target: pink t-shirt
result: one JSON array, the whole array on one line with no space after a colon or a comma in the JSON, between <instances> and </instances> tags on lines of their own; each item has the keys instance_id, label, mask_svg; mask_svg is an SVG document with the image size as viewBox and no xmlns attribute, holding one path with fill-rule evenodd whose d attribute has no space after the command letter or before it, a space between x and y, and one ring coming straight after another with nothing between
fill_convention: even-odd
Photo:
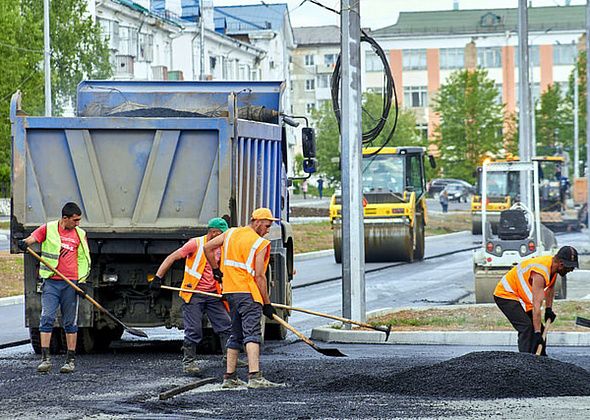
<instances>
[{"instance_id":1,"label":"pink t-shirt","mask_svg":"<svg viewBox=\"0 0 590 420\"><path fill-rule=\"evenodd\" d=\"M207 261L202 276L196 288L196 290L208 292L216 292L216 281L213 277L212 268ZM197 243L196 238L191 238L188 242L179 249L181 255L184 259L197 252ZM217 248L215 252L215 258L219 261L221 254L221 248Z\"/></svg>"},{"instance_id":2,"label":"pink t-shirt","mask_svg":"<svg viewBox=\"0 0 590 420\"><path fill-rule=\"evenodd\" d=\"M80 237L75 229L68 230L66 229L62 229L58 222L58 231L61 241L61 248L58 263L57 270L61 272L65 277L71 280L78 280L78 248L80 244ZM47 225L45 224L35 230L32 235L37 242L41 243L46 240L47 229ZM59 276L55 275L50 278L54 279L61 280Z\"/></svg>"}]
</instances>

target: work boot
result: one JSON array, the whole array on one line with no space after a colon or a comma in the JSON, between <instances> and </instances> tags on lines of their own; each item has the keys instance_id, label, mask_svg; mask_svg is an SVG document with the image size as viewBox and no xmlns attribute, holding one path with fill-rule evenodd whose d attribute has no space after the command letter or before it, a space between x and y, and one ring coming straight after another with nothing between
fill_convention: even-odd
<instances>
[{"instance_id":1,"label":"work boot","mask_svg":"<svg viewBox=\"0 0 590 420\"><path fill-rule=\"evenodd\" d=\"M68 350L66 360L64 364L60 369L60 373L71 373L74 371L75 367L75 360L74 362L75 351L72 351Z\"/></svg>"},{"instance_id":2,"label":"work boot","mask_svg":"<svg viewBox=\"0 0 590 420\"><path fill-rule=\"evenodd\" d=\"M222 361L222 366L226 367L227 361L227 344L229 340L230 335L228 334L219 334L220 340L221 343L223 356ZM248 367L248 362L242 359L238 358L237 364L237 368L243 368Z\"/></svg>"},{"instance_id":3,"label":"work boot","mask_svg":"<svg viewBox=\"0 0 590 420\"><path fill-rule=\"evenodd\" d=\"M183 372L190 375L194 375L200 373L200 368L197 360L196 353L196 344L185 340L183 347L183 352L184 352L182 361L183 367Z\"/></svg>"},{"instance_id":4,"label":"work boot","mask_svg":"<svg viewBox=\"0 0 590 420\"><path fill-rule=\"evenodd\" d=\"M49 354L49 349L47 348L42 348L42 360L40 364L38 365L37 370L40 373L47 373L51 370L52 366L52 365Z\"/></svg>"},{"instance_id":5,"label":"work boot","mask_svg":"<svg viewBox=\"0 0 590 420\"><path fill-rule=\"evenodd\" d=\"M234 372L230 374L226 373L224 375L224 379L222 384L222 388L227 389L231 389L236 388L242 386L246 386L246 382L243 381L238 377L236 372Z\"/></svg>"},{"instance_id":6,"label":"work boot","mask_svg":"<svg viewBox=\"0 0 590 420\"><path fill-rule=\"evenodd\" d=\"M249 374L249 377L247 387L251 389L266 388L284 387L287 386L283 383L275 383L268 380L263 377L261 372L258 372Z\"/></svg>"}]
</instances>

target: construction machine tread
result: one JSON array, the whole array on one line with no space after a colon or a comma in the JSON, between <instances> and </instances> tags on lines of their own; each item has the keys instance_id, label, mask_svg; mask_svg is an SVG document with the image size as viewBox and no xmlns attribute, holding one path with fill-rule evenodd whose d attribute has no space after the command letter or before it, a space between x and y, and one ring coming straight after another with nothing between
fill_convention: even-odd
<instances>
[{"instance_id":1,"label":"construction machine tread","mask_svg":"<svg viewBox=\"0 0 590 420\"><path fill-rule=\"evenodd\" d=\"M476 303L494 303L493 293L496 286L503 276L510 268L508 267L501 269L488 269L476 266L474 269L475 285L475 299Z\"/></svg>"}]
</instances>

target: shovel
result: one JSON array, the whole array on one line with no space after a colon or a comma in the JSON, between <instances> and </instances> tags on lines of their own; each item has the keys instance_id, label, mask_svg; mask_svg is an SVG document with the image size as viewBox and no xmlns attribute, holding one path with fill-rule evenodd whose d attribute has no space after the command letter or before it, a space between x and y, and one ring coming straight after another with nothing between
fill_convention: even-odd
<instances>
[{"instance_id":1,"label":"shovel","mask_svg":"<svg viewBox=\"0 0 590 420\"><path fill-rule=\"evenodd\" d=\"M575 324L579 326L590 328L590 319L585 318L581 317L576 317L576 319Z\"/></svg>"},{"instance_id":2,"label":"shovel","mask_svg":"<svg viewBox=\"0 0 590 420\"><path fill-rule=\"evenodd\" d=\"M385 341L387 341L391 331L391 325L384 327L374 326L370 324L352 320L337 316L301 308L294 307L281 304L272 303L272 306L282 309L292 310L309 314L339 321L345 323L352 324L382 332L386 333Z\"/></svg>"},{"instance_id":3,"label":"shovel","mask_svg":"<svg viewBox=\"0 0 590 420\"><path fill-rule=\"evenodd\" d=\"M545 325L544 332L543 330L542 336L544 341L546 346L546 339L548 330L552 322L550 319L548 319ZM536 354L537 356L541 355L543 346L541 345L540 344L537 348Z\"/></svg>"},{"instance_id":4,"label":"shovel","mask_svg":"<svg viewBox=\"0 0 590 420\"><path fill-rule=\"evenodd\" d=\"M35 258L47 267L63 280L81 296L87 300L98 309L122 327L129 333L135 336L147 338L148 336L145 332L139 329L129 327L126 325L107 310L91 297L86 294L83 290L57 270L57 269L51 266L48 262L29 247L27 247L27 251Z\"/></svg>"},{"instance_id":5,"label":"shovel","mask_svg":"<svg viewBox=\"0 0 590 420\"><path fill-rule=\"evenodd\" d=\"M273 317L274 320L292 332L303 341L310 346L315 350L327 356L334 357L346 357L346 355L342 353L337 349L333 348L329 348L325 349L319 347L310 339L304 335L288 323L281 318L275 314ZM219 294L199 291L188 289L179 288L170 286L161 286L162 289L180 291L192 293L199 294L212 297L223 298L223 296ZM272 304L273 306L276 304Z\"/></svg>"},{"instance_id":6,"label":"shovel","mask_svg":"<svg viewBox=\"0 0 590 420\"><path fill-rule=\"evenodd\" d=\"M199 387L216 381L217 378L209 377L207 378L201 379L191 383L173 388L167 391L163 392L159 394L159 400L165 400L177 395Z\"/></svg>"}]
</instances>

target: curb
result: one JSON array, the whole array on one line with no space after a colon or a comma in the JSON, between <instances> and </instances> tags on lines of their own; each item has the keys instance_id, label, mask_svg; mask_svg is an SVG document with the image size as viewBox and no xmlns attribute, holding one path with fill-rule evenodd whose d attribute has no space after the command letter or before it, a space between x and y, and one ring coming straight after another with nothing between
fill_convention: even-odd
<instances>
[{"instance_id":1,"label":"curb","mask_svg":"<svg viewBox=\"0 0 590 420\"><path fill-rule=\"evenodd\" d=\"M323 250L305 253L297 254L293 257L295 262L308 260L320 257L329 256L333 255L334 250L333 252L333 249Z\"/></svg>"},{"instance_id":2,"label":"curb","mask_svg":"<svg viewBox=\"0 0 590 420\"><path fill-rule=\"evenodd\" d=\"M22 304L24 301L24 295L16 295L18 296L13 296L2 298L0 298L0 307L18 304Z\"/></svg>"}]
</instances>

